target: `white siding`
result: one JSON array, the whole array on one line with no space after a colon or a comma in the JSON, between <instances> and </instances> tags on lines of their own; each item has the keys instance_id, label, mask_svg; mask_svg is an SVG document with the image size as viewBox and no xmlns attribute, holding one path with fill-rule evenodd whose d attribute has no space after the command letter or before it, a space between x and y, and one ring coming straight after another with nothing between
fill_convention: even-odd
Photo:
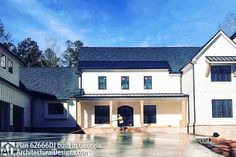
<instances>
[{"instance_id":1,"label":"white siding","mask_svg":"<svg viewBox=\"0 0 236 157\"><path fill-rule=\"evenodd\" d=\"M0 81L0 100L24 108L24 126L26 127L30 127L31 125L31 97L28 95L9 86L5 84Z\"/></svg>"},{"instance_id":2,"label":"white siding","mask_svg":"<svg viewBox=\"0 0 236 157\"><path fill-rule=\"evenodd\" d=\"M194 110L193 102L194 104L193 95L193 69L191 64L190 64L183 70L182 81L182 91L184 94L188 94L189 96L189 109L191 114L190 115L189 123L192 124L193 124L194 118L194 112L193 108Z\"/></svg>"},{"instance_id":3,"label":"white siding","mask_svg":"<svg viewBox=\"0 0 236 157\"><path fill-rule=\"evenodd\" d=\"M196 108L197 124L215 124L219 125L224 124L236 124L236 94L235 96L236 90L236 78L235 78L232 73L232 82L211 82L211 73L207 78L205 75L207 67L205 56L236 56L236 48L222 35L221 34L197 61L197 63L195 66L195 71L196 77L195 75L196 95ZM211 100L214 99L232 99L233 103L233 118L212 118L212 105Z\"/></svg>"},{"instance_id":4,"label":"white siding","mask_svg":"<svg viewBox=\"0 0 236 157\"><path fill-rule=\"evenodd\" d=\"M7 65L6 69L4 69L0 67L0 77L1 77L10 82L18 86L19 86L19 69L20 65L19 65L18 61L17 61L9 55L6 53L0 48L0 55L1 53L4 54L6 57L6 67ZM13 73L12 75L9 71L8 73L8 59L10 59L13 63Z\"/></svg>"},{"instance_id":5,"label":"white siding","mask_svg":"<svg viewBox=\"0 0 236 157\"><path fill-rule=\"evenodd\" d=\"M93 93L180 93L180 75L176 74L168 74L170 73L166 71L150 72L145 71L141 71L127 72L129 71L118 72L112 71L114 72L109 72L103 71L105 72L83 72L82 77L82 87L84 90L86 94ZM106 76L107 78L107 89L105 90L98 90L98 77L101 76ZM122 90L121 87L121 76L129 76L129 90ZM144 76L152 76L152 89L144 89Z\"/></svg>"}]
</instances>

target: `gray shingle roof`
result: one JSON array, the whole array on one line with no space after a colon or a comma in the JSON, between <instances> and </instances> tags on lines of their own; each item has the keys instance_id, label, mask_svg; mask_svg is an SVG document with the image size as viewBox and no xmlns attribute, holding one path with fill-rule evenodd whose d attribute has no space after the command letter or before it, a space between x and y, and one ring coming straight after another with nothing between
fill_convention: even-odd
<instances>
[{"instance_id":1,"label":"gray shingle roof","mask_svg":"<svg viewBox=\"0 0 236 157\"><path fill-rule=\"evenodd\" d=\"M172 70L172 72L177 72L184 66L189 63L194 56L199 52L200 48L201 47L83 47L81 50L79 61L167 61L169 64Z\"/></svg>"},{"instance_id":2,"label":"gray shingle roof","mask_svg":"<svg viewBox=\"0 0 236 157\"><path fill-rule=\"evenodd\" d=\"M206 56L206 58L208 61L217 62L235 62L236 60L236 56Z\"/></svg>"},{"instance_id":3,"label":"gray shingle roof","mask_svg":"<svg viewBox=\"0 0 236 157\"><path fill-rule=\"evenodd\" d=\"M32 93L42 93L47 94L53 96L57 99L67 99L71 97L73 97L79 93L80 93L79 86L78 87L79 82L76 68L21 68L20 71L20 79L21 81L28 90L32 91Z\"/></svg>"},{"instance_id":4,"label":"gray shingle roof","mask_svg":"<svg viewBox=\"0 0 236 157\"><path fill-rule=\"evenodd\" d=\"M79 69L170 69L170 66L167 61L104 61L80 61L78 64Z\"/></svg>"}]
</instances>

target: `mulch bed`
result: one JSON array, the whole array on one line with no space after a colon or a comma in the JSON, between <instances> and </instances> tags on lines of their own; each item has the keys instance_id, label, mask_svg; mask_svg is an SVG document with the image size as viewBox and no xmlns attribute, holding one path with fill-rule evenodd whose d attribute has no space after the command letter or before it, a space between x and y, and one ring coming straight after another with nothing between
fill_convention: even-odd
<instances>
[{"instance_id":1,"label":"mulch bed","mask_svg":"<svg viewBox=\"0 0 236 157\"><path fill-rule=\"evenodd\" d=\"M222 139L224 138L214 137L210 137L208 141L207 142L205 141L202 142L201 140L197 140L198 142L211 150L217 153L227 157L236 157L236 141L228 140Z\"/></svg>"}]
</instances>

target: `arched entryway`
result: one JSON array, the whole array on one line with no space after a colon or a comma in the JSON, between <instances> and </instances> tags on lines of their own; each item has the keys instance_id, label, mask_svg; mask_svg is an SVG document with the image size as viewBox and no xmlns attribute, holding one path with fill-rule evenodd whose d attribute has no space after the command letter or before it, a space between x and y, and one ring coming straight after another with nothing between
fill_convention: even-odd
<instances>
[{"instance_id":1,"label":"arched entryway","mask_svg":"<svg viewBox=\"0 0 236 157\"><path fill-rule=\"evenodd\" d=\"M133 126L133 108L129 106L120 106L118 109L118 114L119 114L123 117L124 121L124 126ZM118 125L119 127L119 123L118 121Z\"/></svg>"}]
</instances>

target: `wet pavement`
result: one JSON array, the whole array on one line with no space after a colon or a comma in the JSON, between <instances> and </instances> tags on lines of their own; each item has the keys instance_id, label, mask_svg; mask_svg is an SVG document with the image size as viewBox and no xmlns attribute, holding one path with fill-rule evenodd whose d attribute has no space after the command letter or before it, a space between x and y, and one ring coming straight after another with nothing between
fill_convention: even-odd
<instances>
[{"instance_id":1,"label":"wet pavement","mask_svg":"<svg viewBox=\"0 0 236 157\"><path fill-rule=\"evenodd\" d=\"M103 157L110 156L141 157L145 156L147 157L158 156L162 157L166 156L195 157L213 157L220 156L194 141L195 136L180 134L159 134L137 133L101 134L96 135L64 134L31 133L0 133L0 137L1 145L0 153L4 153L1 155L7 155L19 153L18 155L25 156L37 156L37 152L41 156L51 156L56 154L62 156L86 156Z\"/></svg>"}]
</instances>

